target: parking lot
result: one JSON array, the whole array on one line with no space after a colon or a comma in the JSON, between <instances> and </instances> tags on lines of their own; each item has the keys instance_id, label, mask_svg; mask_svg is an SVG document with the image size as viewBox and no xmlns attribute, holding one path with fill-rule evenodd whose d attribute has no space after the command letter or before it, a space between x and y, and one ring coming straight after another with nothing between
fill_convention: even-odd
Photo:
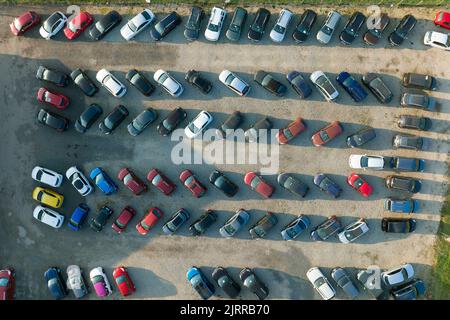
<instances>
[{"instance_id":1,"label":"parking lot","mask_svg":"<svg viewBox=\"0 0 450 320\"><path fill-rule=\"evenodd\" d=\"M305 273L311 266L320 266L327 272L338 266L356 270L373 264L387 270L404 262L413 263L418 276L428 284L434 257L433 246L439 223L440 212L447 190L447 166L450 112L450 57L447 52L423 46L423 34L429 30L438 30L433 23L435 9L388 8L393 21L376 47L367 47L360 37L349 48L340 44L336 33L330 45L319 45L314 36L301 46L293 43L291 35L298 18L291 24L284 42L276 45L269 40L267 30L262 42L254 45L243 35L239 43L231 43L222 35L218 43L207 42L204 37L205 19L199 41L188 43L183 36L183 25L187 18L188 8L150 6L159 19L173 9L183 16L183 23L159 43L152 42L147 30L129 44L121 38L118 26L100 42L91 42L85 34L71 43L61 33L51 42L40 38L37 27L23 37L12 37L8 26L12 19L23 11L32 9L44 18L61 7L3 6L0 10L0 83L1 137L0 266L12 265L17 271L16 297L20 299L51 299L42 274L50 266L59 266L63 271L68 265L78 264L85 272L102 265L109 274L115 266L126 265L138 289L132 298L149 299L199 299L185 278L186 269L194 265L209 273L217 266L227 267L235 280L243 266L253 268L270 289L270 299L321 299L306 279ZM207 110L215 116L211 127L217 127L236 109L244 114L244 130L264 115L269 116L275 128L282 128L298 116L304 119L308 129L288 145L280 146L280 172L292 173L310 186L310 192L305 199L296 198L276 184L276 174L264 177L277 188L271 200L264 200L243 183L243 174L260 169L254 165L174 165L169 158L174 142L158 134L154 123L136 138L127 134L126 125L145 107L155 108L162 120L174 107L181 107L189 113L181 128L201 110ZM125 205L131 205L139 212L124 234L117 235L108 225L101 233L94 233L87 225L77 233L65 227L55 231L32 218L35 203L30 195L38 184L31 179L31 170L36 164L62 173L75 164L86 173L99 165L114 179L121 167L131 167L142 179L151 168L158 168L178 185L172 197L163 196L154 186L138 198L120 184L118 193L108 198L98 190L83 199L67 181L57 190L66 196L61 212L68 218L77 204L85 201L91 209L90 217L106 203L118 214ZM426 160L425 173L404 173L400 175L420 178L423 183L422 191L414 196L421 204L416 232L409 234L385 234L380 230L381 218L388 216L401 216L384 212L382 203L386 197L403 195L385 188L383 178L393 172L383 171L360 172L374 188L374 194L367 200L345 184L350 172L348 157L351 153L421 158ZM295 69L306 75L320 69L332 78L342 71L347 71L359 78L367 72L379 72L394 93L394 101L382 106L371 93L363 103L357 104L340 87L341 96L337 103L327 103L316 89L307 100L301 100L290 87L285 98L275 98L252 81L254 73L260 69L270 72L287 85L285 74ZM106 68L127 85L128 93L120 100L113 97L103 88L91 99L72 84L58 91L70 97L72 103L66 111L56 111L72 120L68 132L58 133L35 122L36 113L42 105L36 100L36 92L43 84L34 77L39 64L68 72L80 67L93 79L100 68ZM278 232L298 214L307 214L315 226L331 215L337 215L345 225L360 217L366 218L371 232L355 243L344 246L337 239L314 243L305 232L296 241L284 242ZM146 236L139 235L133 225L154 205L162 209L167 217L183 206L190 212L192 222L207 209L217 210L220 219L203 237L191 237L185 225L174 237L163 236L160 224ZM401 77L406 71L434 75L438 80L438 91L431 93L439 102L438 113L400 108ZM102 135L95 124L85 135L80 134L73 129L73 123L89 103L98 103L106 114L119 103L127 107L131 116L110 136ZM217 229L240 207L251 212L250 227L269 210L278 215L279 223L264 240L251 240L248 232L242 231L233 239L222 239ZM157 69L167 70L184 85L186 92L178 99L173 99L159 87L148 99L125 81L125 73L132 68L140 69L150 80ZM413 13L419 21L409 39L400 48L392 48L385 38L405 13ZM218 74L224 69L234 71L252 86L250 96L240 98L219 83ZM407 132L423 136L428 146L425 151L391 150L391 139L396 132ZM345 133L322 148L313 147L310 140L312 134L333 120L340 120ZM427 133L398 129L394 119L400 114L423 115L432 118L433 126ZM235 197L227 198L208 183L208 176L216 168L223 171L241 188ZM197 200L179 182L178 176L183 169L191 169L208 188L207 195ZM344 190L340 199L334 200L313 185L312 178L318 172L328 173ZM377 138L360 149L349 149L344 139L365 125L375 127ZM184 81L184 73L190 69L201 71L213 84L211 95L203 95ZM142 8L121 7L117 9L123 16L122 25ZM330 8L314 8L319 15L312 34L316 34ZM346 16L339 25L340 32L351 13L365 8L335 8ZM83 7L97 18L112 8ZM257 8L249 7L245 33ZM279 8L275 7L267 29L274 25ZM242 299L254 298L248 290L242 290ZM303 12L303 7L290 8L297 14ZM117 291L110 298L121 298ZM225 24L226 28L231 18L230 13ZM337 298L345 298L340 291Z\"/></svg>"}]
</instances>

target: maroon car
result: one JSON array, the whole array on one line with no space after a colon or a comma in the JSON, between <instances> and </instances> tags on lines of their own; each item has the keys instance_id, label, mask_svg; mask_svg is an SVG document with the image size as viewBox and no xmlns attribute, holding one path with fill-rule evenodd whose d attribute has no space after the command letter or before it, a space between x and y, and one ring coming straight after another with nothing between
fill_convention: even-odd
<instances>
[{"instance_id":1,"label":"maroon car","mask_svg":"<svg viewBox=\"0 0 450 320\"><path fill-rule=\"evenodd\" d=\"M31 11L27 11L18 17L16 17L10 25L10 29L13 34L17 36L23 35L24 33L32 28L36 25L40 23L41 20L39 16L36 12Z\"/></svg>"},{"instance_id":2,"label":"maroon car","mask_svg":"<svg viewBox=\"0 0 450 320\"><path fill-rule=\"evenodd\" d=\"M312 142L315 146L320 146L324 145L339 135L343 132L343 129L339 121L334 121L314 134L311 138Z\"/></svg>"},{"instance_id":3,"label":"maroon car","mask_svg":"<svg viewBox=\"0 0 450 320\"><path fill-rule=\"evenodd\" d=\"M64 29L64 33L67 38L67 39L72 40L76 38L92 23L94 19L93 18L88 12L83 11L78 14L71 20L67 23L67 25Z\"/></svg>"},{"instance_id":4,"label":"maroon car","mask_svg":"<svg viewBox=\"0 0 450 320\"><path fill-rule=\"evenodd\" d=\"M140 179L128 168L123 168L119 171L118 178L118 179L122 181L126 187L130 189L134 194L139 195L145 191L147 190L147 185Z\"/></svg>"},{"instance_id":5,"label":"maroon car","mask_svg":"<svg viewBox=\"0 0 450 320\"><path fill-rule=\"evenodd\" d=\"M184 170L180 175L180 180L187 189L192 192L192 193L195 197L199 198L204 195L207 189L200 183L198 179L194 176L192 172L188 170Z\"/></svg>"},{"instance_id":6,"label":"maroon car","mask_svg":"<svg viewBox=\"0 0 450 320\"><path fill-rule=\"evenodd\" d=\"M15 284L15 274L14 269L10 268L7 269L1 270L0 271L0 300L13 300L14 296Z\"/></svg>"},{"instance_id":7,"label":"maroon car","mask_svg":"<svg viewBox=\"0 0 450 320\"><path fill-rule=\"evenodd\" d=\"M270 198L274 190L273 186L272 186L255 173L253 172L248 172L244 177L244 183L248 185L255 191L265 198Z\"/></svg>"},{"instance_id":8,"label":"maroon car","mask_svg":"<svg viewBox=\"0 0 450 320\"><path fill-rule=\"evenodd\" d=\"M147 180L149 181L155 186L162 192L166 195L170 195L175 189L176 187L174 183L169 180L169 179L156 169L152 169L147 175Z\"/></svg>"},{"instance_id":9,"label":"maroon car","mask_svg":"<svg viewBox=\"0 0 450 320\"><path fill-rule=\"evenodd\" d=\"M119 215L112 225L112 229L119 233L119 234L124 231L126 227L132 219L136 214L136 212L132 207L128 206L126 206Z\"/></svg>"}]
</instances>

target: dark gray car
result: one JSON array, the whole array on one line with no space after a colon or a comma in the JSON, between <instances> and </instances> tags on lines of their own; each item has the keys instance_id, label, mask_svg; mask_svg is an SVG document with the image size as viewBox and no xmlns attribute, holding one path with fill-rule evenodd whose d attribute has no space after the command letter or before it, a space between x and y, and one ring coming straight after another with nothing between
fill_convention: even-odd
<instances>
[{"instance_id":1,"label":"dark gray car","mask_svg":"<svg viewBox=\"0 0 450 320\"><path fill-rule=\"evenodd\" d=\"M268 117L264 117L264 118L258 121L250 128L246 131L245 132L245 137L248 142L258 142L258 140L260 136L260 130L269 130L272 128L272 124Z\"/></svg>"},{"instance_id":2,"label":"dark gray car","mask_svg":"<svg viewBox=\"0 0 450 320\"><path fill-rule=\"evenodd\" d=\"M348 146L352 148L359 147L374 139L376 136L375 130L371 127L367 127L360 130L352 135L348 136L346 140Z\"/></svg>"},{"instance_id":3,"label":"dark gray car","mask_svg":"<svg viewBox=\"0 0 450 320\"><path fill-rule=\"evenodd\" d=\"M346 294L346 295L352 299L353 299L359 295L359 291L358 289L346 271L342 268L339 267L332 270L331 275L333 279L338 285Z\"/></svg>"},{"instance_id":4,"label":"dark gray car","mask_svg":"<svg viewBox=\"0 0 450 320\"><path fill-rule=\"evenodd\" d=\"M393 96L392 92L381 78L380 76L374 73L368 73L362 77L362 81L365 86L371 91L380 102L386 104L392 101Z\"/></svg>"},{"instance_id":5,"label":"dark gray car","mask_svg":"<svg viewBox=\"0 0 450 320\"><path fill-rule=\"evenodd\" d=\"M307 82L299 72L295 71L291 71L286 75L286 79L288 80L292 87L300 97L304 99L311 95L312 91L312 89L308 82Z\"/></svg>"},{"instance_id":6,"label":"dark gray car","mask_svg":"<svg viewBox=\"0 0 450 320\"><path fill-rule=\"evenodd\" d=\"M185 26L184 37L189 41L193 41L198 39L200 30L201 22L204 16L204 12L201 7L196 6L191 7L191 12Z\"/></svg>"},{"instance_id":7,"label":"dark gray car","mask_svg":"<svg viewBox=\"0 0 450 320\"><path fill-rule=\"evenodd\" d=\"M244 26L247 15L247 10L243 9L245 8L238 7L234 11L232 19L227 31L226 32L226 37L231 41L239 41L241 34L243 26Z\"/></svg>"},{"instance_id":8,"label":"dark gray car","mask_svg":"<svg viewBox=\"0 0 450 320\"><path fill-rule=\"evenodd\" d=\"M432 124L432 122L430 118L426 117L420 117L412 115L402 115L398 118L397 123L398 127L403 128L410 129L414 129L423 131L427 131L431 128Z\"/></svg>"},{"instance_id":9,"label":"dark gray car","mask_svg":"<svg viewBox=\"0 0 450 320\"><path fill-rule=\"evenodd\" d=\"M395 148L399 148L417 150L422 150L423 146L423 138L416 136L402 134L398 134L393 137L392 144L394 149Z\"/></svg>"},{"instance_id":10,"label":"dark gray car","mask_svg":"<svg viewBox=\"0 0 450 320\"><path fill-rule=\"evenodd\" d=\"M425 165L425 160L421 159L410 158L398 157L392 157L390 163L391 168L395 170L401 171L422 172L424 171Z\"/></svg>"},{"instance_id":11,"label":"dark gray car","mask_svg":"<svg viewBox=\"0 0 450 320\"><path fill-rule=\"evenodd\" d=\"M431 97L426 94L410 93L406 92L402 94L400 103L402 107L409 107L421 109L426 110L430 110L430 111L434 110L436 104L436 100L432 97Z\"/></svg>"},{"instance_id":12,"label":"dark gray car","mask_svg":"<svg viewBox=\"0 0 450 320\"><path fill-rule=\"evenodd\" d=\"M277 180L280 185L290 192L296 195L304 198L309 190L309 187L304 183L287 173L282 173L278 175Z\"/></svg>"},{"instance_id":13,"label":"dark gray car","mask_svg":"<svg viewBox=\"0 0 450 320\"><path fill-rule=\"evenodd\" d=\"M158 116L157 115L156 111L152 108L147 108L147 109L143 111L129 124L127 128L130 135L135 136L136 136L143 132L145 128L156 120Z\"/></svg>"},{"instance_id":14,"label":"dark gray car","mask_svg":"<svg viewBox=\"0 0 450 320\"><path fill-rule=\"evenodd\" d=\"M437 82L435 78L433 76L414 73L405 73L402 79L402 83L404 87L420 89L429 90L436 90L437 86Z\"/></svg>"},{"instance_id":15,"label":"dark gray car","mask_svg":"<svg viewBox=\"0 0 450 320\"><path fill-rule=\"evenodd\" d=\"M323 241L338 233L342 228L342 226L340 222L337 217L333 215L317 226L311 231L310 235L313 240L319 241Z\"/></svg>"},{"instance_id":16,"label":"dark gray car","mask_svg":"<svg viewBox=\"0 0 450 320\"><path fill-rule=\"evenodd\" d=\"M220 128L216 130L217 135L225 136L227 132L227 130L236 130L242 122L243 118L242 113L238 111L234 111L224 122L220 127Z\"/></svg>"},{"instance_id":17,"label":"dark gray car","mask_svg":"<svg viewBox=\"0 0 450 320\"><path fill-rule=\"evenodd\" d=\"M197 236L198 236L206 232L206 231L213 223L217 221L217 217L216 213L213 212L213 210L207 210L206 212L190 225L189 229L192 235Z\"/></svg>"},{"instance_id":18,"label":"dark gray car","mask_svg":"<svg viewBox=\"0 0 450 320\"><path fill-rule=\"evenodd\" d=\"M249 232L252 238L252 239L265 237L270 230L278 223L278 219L277 218L272 212L269 212L259 220L256 223L256 224L249 229Z\"/></svg>"}]
</instances>

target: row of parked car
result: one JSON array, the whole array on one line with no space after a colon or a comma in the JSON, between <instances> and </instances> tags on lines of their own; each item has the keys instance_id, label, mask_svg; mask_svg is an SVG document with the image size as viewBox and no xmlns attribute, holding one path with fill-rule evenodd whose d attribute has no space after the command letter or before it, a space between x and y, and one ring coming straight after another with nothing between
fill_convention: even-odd
<instances>
[{"instance_id":1,"label":"row of parked car","mask_svg":"<svg viewBox=\"0 0 450 320\"><path fill-rule=\"evenodd\" d=\"M69 21L65 14L58 11L51 14L42 24L39 31L41 36L47 40L56 36L62 29L67 39L72 40L77 37L89 27L89 36L92 40L96 41L101 39L122 21L122 16L116 11L110 11L94 24L94 17L86 11L81 11ZM156 23L155 14L149 9L144 9L120 28L120 35L127 41L132 40L145 29L154 24L149 33L154 41L159 41L181 24L182 19L174 10ZM214 42L219 40L227 14L225 9L213 6L204 35L205 39ZM349 46L358 36L367 18L362 12L354 12L339 35L340 42ZM303 12L291 36L297 44L307 40L317 19L317 13L309 9ZM285 39L289 26L295 18L295 14L288 9L281 9L276 22L269 34L271 40L276 43L280 43ZM257 42L261 40L267 27L271 13L266 8L258 8L247 34L248 39ZM388 38L391 45L396 46L401 45L418 22L415 17L409 14L402 18ZM329 44L343 16L338 11L330 11L316 36L317 41L323 44ZM184 36L189 41L193 41L199 38L202 21L205 15L202 8L193 6L185 26ZM11 32L15 35L22 35L34 26L40 23L41 19L38 14L32 11L28 11L15 18L10 25ZM246 9L238 7L233 11L232 19L225 34L228 39L234 42L240 39L248 13ZM383 13L374 21L373 26L366 31L363 37L366 44L371 45L377 44L383 36L383 32L391 22L387 14ZM443 33L430 31L425 35L424 44L448 50L450 49L449 36ZM435 24L450 30L450 13L443 11L438 11L434 20Z\"/></svg>"}]
</instances>

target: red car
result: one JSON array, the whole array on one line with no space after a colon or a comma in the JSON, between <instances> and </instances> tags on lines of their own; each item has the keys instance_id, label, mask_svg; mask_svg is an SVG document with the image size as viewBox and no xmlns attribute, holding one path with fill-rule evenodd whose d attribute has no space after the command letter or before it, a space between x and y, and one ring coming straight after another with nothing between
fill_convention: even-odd
<instances>
[{"instance_id":1,"label":"red car","mask_svg":"<svg viewBox=\"0 0 450 320\"><path fill-rule=\"evenodd\" d=\"M78 37L93 21L94 20L92 16L87 12L82 11L71 20L67 24L67 25L64 29L64 33L67 38L67 39L72 40Z\"/></svg>"},{"instance_id":2,"label":"red car","mask_svg":"<svg viewBox=\"0 0 450 320\"><path fill-rule=\"evenodd\" d=\"M434 22L435 24L446 29L450 29L450 12L440 11L439 10L436 14L436 16Z\"/></svg>"},{"instance_id":3,"label":"red car","mask_svg":"<svg viewBox=\"0 0 450 320\"><path fill-rule=\"evenodd\" d=\"M372 194L373 190L372 186L369 185L363 178L358 175L354 173L352 173L347 179L347 183L353 188L363 195L364 197L368 197Z\"/></svg>"},{"instance_id":4,"label":"red car","mask_svg":"<svg viewBox=\"0 0 450 320\"><path fill-rule=\"evenodd\" d=\"M314 134L311 138L313 145L317 146L321 146L324 145L339 135L343 132L343 129L339 121L334 121Z\"/></svg>"},{"instance_id":5,"label":"red car","mask_svg":"<svg viewBox=\"0 0 450 320\"><path fill-rule=\"evenodd\" d=\"M13 300L14 296L15 286L15 274L14 269L10 268L8 269L0 270L0 300Z\"/></svg>"},{"instance_id":6,"label":"red car","mask_svg":"<svg viewBox=\"0 0 450 320\"><path fill-rule=\"evenodd\" d=\"M32 28L41 22L41 20L39 16L36 12L30 11L24 13L18 17L16 17L10 25L10 29L13 34L17 36L23 35L24 33Z\"/></svg>"},{"instance_id":7,"label":"red car","mask_svg":"<svg viewBox=\"0 0 450 320\"><path fill-rule=\"evenodd\" d=\"M307 129L303 122L302 118L298 117L286 127L282 129L280 129L276 136L280 144L286 144L295 137Z\"/></svg>"},{"instance_id":8,"label":"red car","mask_svg":"<svg viewBox=\"0 0 450 320\"><path fill-rule=\"evenodd\" d=\"M195 197L199 198L204 195L207 189L205 188L193 174L192 172L188 170L184 170L180 175L180 180L187 189L192 192L192 193Z\"/></svg>"},{"instance_id":9,"label":"red car","mask_svg":"<svg viewBox=\"0 0 450 320\"><path fill-rule=\"evenodd\" d=\"M155 207L153 209L152 207L144 217L136 226L137 231L142 235L146 235L155 224L162 218L164 214L163 213L159 208Z\"/></svg>"},{"instance_id":10,"label":"red car","mask_svg":"<svg viewBox=\"0 0 450 320\"><path fill-rule=\"evenodd\" d=\"M245 184L249 185L253 190L257 192L265 198L270 198L274 190L274 188L255 173L253 172L249 172L245 175L244 180Z\"/></svg>"},{"instance_id":11,"label":"red car","mask_svg":"<svg viewBox=\"0 0 450 320\"><path fill-rule=\"evenodd\" d=\"M126 296L130 295L136 291L136 290L135 286L128 273L125 267L121 266L116 268L113 271L113 277L118 288L122 296Z\"/></svg>"},{"instance_id":12,"label":"red car","mask_svg":"<svg viewBox=\"0 0 450 320\"><path fill-rule=\"evenodd\" d=\"M122 181L126 187L132 191L135 195L139 195L145 191L147 190L147 185L133 173L130 169L126 168L122 168L119 172L118 177L118 179Z\"/></svg>"},{"instance_id":13,"label":"red car","mask_svg":"<svg viewBox=\"0 0 450 320\"><path fill-rule=\"evenodd\" d=\"M136 214L136 212L132 207L128 206L122 210L122 211L112 225L112 229L119 233L119 234L123 232L129 223Z\"/></svg>"},{"instance_id":14,"label":"red car","mask_svg":"<svg viewBox=\"0 0 450 320\"><path fill-rule=\"evenodd\" d=\"M156 169L152 169L147 175L147 180L149 181L155 186L162 192L166 195L170 195L175 189L176 187L173 182L172 183L169 179Z\"/></svg>"},{"instance_id":15,"label":"red car","mask_svg":"<svg viewBox=\"0 0 450 320\"><path fill-rule=\"evenodd\" d=\"M66 96L62 94L52 92L45 88L41 87L38 91L37 95L37 99L41 102L43 102L62 110L67 108L70 102L69 98Z\"/></svg>"}]
</instances>

